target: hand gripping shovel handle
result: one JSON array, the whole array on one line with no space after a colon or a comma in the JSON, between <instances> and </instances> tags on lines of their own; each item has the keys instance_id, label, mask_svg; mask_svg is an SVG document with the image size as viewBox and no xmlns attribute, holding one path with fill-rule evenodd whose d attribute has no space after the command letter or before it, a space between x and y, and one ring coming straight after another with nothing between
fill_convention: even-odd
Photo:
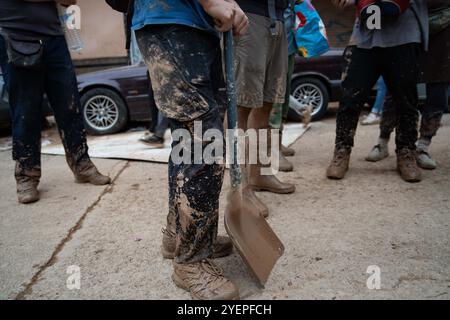
<instances>
[{"instance_id":1,"label":"hand gripping shovel handle","mask_svg":"<svg viewBox=\"0 0 450 320\"><path fill-rule=\"evenodd\" d=\"M231 162L230 167L231 188L237 188L241 183L241 177L240 168L237 160L238 158L238 140L236 128L237 128L237 110L236 89L234 77L233 41L232 29L224 34L224 45L225 67L225 71L227 90L227 120L229 132L228 133L228 138L229 152L231 152L230 158Z\"/></svg>"}]
</instances>

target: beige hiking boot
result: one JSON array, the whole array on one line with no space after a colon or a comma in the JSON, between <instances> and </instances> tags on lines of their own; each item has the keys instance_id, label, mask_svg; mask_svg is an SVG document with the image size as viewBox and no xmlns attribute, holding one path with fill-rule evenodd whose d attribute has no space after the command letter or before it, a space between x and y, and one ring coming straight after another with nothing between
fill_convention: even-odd
<instances>
[{"instance_id":1,"label":"beige hiking boot","mask_svg":"<svg viewBox=\"0 0 450 320\"><path fill-rule=\"evenodd\" d=\"M347 149L343 148L335 150L334 155L332 161L327 170L327 177L330 179L340 179L344 178L345 175L348 170L349 166L350 156L351 151Z\"/></svg>"},{"instance_id":2,"label":"beige hiking boot","mask_svg":"<svg viewBox=\"0 0 450 320\"><path fill-rule=\"evenodd\" d=\"M279 149L281 149L281 153L286 157L294 156L295 154L295 150L293 148L287 147L280 143L281 148Z\"/></svg>"},{"instance_id":3,"label":"beige hiking boot","mask_svg":"<svg viewBox=\"0 0 450 320\"><path fill-rule=\"evenodd\" d=\"M176 235L174 231L169 230L168 228L162 230L163 236L161 251L164 258L167 259L174 259L176 247ZM210 258L218 258L227 256L231 254L233 250L233 245L229 237L223 236L217 236L216 240L214 243L213 254Z\"/></svg>"},{"instance_id":4,"label":"beige hiking boot","mask_svg":"<svg viewBox=\"0 0 450 320\"><path fill-rule=\"evenodd\" d=\"M279 159L278 170L282 172L289 172L293 171L294 168L292 163L284 156L282 152L280 152L279 155Z\"/></svg>"},{"instance_id":5,"label":"beige hiking boot","mask_svg":"<svg viewBox=\"0 0 450 320\"><path fill-rule=\"evenodd\" d=\"M76 183L89 183L95 185L106 185L111 183L110 177L101 174L91 160L84 160L80 165L76 166L70 166L74 174Z\"/></svg>"},{"instance_id":6,"label":"beige hiking boot","mask_svg":"<svg viewBox=\"0 0 450 320\"><path fill-rule=\"evenodd\" d=\"M247 202L247 207L250 208L254 209L259 214L265 218L269 217L269 210L267 206L257 197L253 189L249 186L248 187L242 189L242 195L243 201Z\"/></svg>"},{"instance_id":7,"label":"beige hiking boot","mask_svg":"<svg viewBox=\"0 0 450 320\"><path fill-rule=\"evenodd\" d=\"M284 146L282 143L283 129L280 129L279 139L279 143L281 154L285 156L286 157L294 156L295 154L295 150L292 148Z\"/></svg>"},{"instance_id":8,"label":"beige hiking boot","mask_svg":"<svg viewBox=\"0 0 450 320\"><path fill-rule=\"evenodd\" d=\"M267 206L257 197L253 189L249 184L249 173L250 175L249 165L241 165L241 173L242 181L241 179L242 187L242 196L243 200L247 203L249 209L257 212L255 213L267 218L269 215L269 210Z\"/></svg>"},{"instance_id":9,"label":"beige hiking boot","mask_svg":"<svg viewBox=\"0 0 450 320\"><path fill-rule=\"evenodd\" d=\"M416 150L403 149L397 152L397 169L399 172L402 179L407 182L419 182L422 180L422 176L421 171L418 166L416 160Z\"/></svg>"},{"instance_id":10,"label":"beige hiking boot","mask_svg":"<svg viewBox=\"0 0 450 320\"><path fill-rule=\"evenodd\" d=\"M222 269L216 265L209 259L206 259L200 262L182 264L173 262L174 270L172 276L174 283L179 287L190 292L192 299L197 300L239 300L239 292L236 286L231 281L224 277Z\"/></svg>"},{"instance_id":11,"label":"beige hiking boot","mask_svg":"<svg viewBox=\"0 0 450 320\"><path fill-rule=\"evenodd\" d=\"M281 181L274 175L262 175L261 170L262 166L254 164L250 165L250 172L249 185L256 191L267 191L280 194L287 194L294 193L296 189L294 185L289 183L285 183Z\"/></svg>"},{"instance_id":12,"label":"beige hiking boot","mask_svg":"<svg viewBox=\"0 0 450 320\"><path fill-rule=\"evenodd\" d=\"M271 131L277 131L279 139L278 150L277 150L279 162L278 163L278 170L282 172L288 172L293 171L293 164L286 158L284 153L283 152L283 147L285 151L289 151L288 148L287 148L282 145L282 130L275 129L271 129ZM268 146L270 147L272 144L270 140L272 136L271 133L268 137ZM291 150L295 152L294 150L290 149Z\"/></svg>"},{"instance_id":13,"label":"beige hiking boot","mask_svg":"<svg viewBox=\"0 0 450 320\"><path fill-rule=\"evenodd\" d=\"M18 202L23 204L27 204L35 202L39 200L39 193L37 187L40 181L41 173L40 168L35 168L27 170L26 169L22 169L18 162L16 162L15 174L17 189Z\"/></svg>"}]
</instances>

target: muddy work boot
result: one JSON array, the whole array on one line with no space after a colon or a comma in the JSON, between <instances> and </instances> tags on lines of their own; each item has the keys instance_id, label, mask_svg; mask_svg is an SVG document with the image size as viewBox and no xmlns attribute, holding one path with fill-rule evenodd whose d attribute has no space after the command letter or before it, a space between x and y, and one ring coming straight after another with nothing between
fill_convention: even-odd
<instances>
[{"instance_id":1,"label":"muddy work boot","mask_svg":"<svg viewBox=\"0 0 450 320\"><path fill-rule=\"evenodd\" d=\"M416 159L416 154L415 150L403 149L397 152L397 169L399 172L402 179L407 182L421 182L422 178L421 172L417 164Z\"/></svg>"},{"instance_id":2,"label":"muddy work boot","mask_svg":"<svg viewBox=\"0 0 450 320\"><path fill-rule=\"evenodd\" d=\"M231 281L224 277L222 269L216 265L209 259L206 259L200 262L179 264L181 263L173 263L174 269L172 276L172 279L177 286L189 292L193 300L239 300L239 293L238 289Z\"/></svg>"},{"instance_id":3,"label":"muddy work boot","mask_svg":"<svg viewBox=\"0 0 450 320\"><path fill-rule=\"evenodd\" d=\"M256 191L267 191L280 194L287 194L294 193L296 189L294 185L289 183L285 183L279 180L276 176L272 174L266 175L261 174L262 166L251 164L250 167L250 172L249 185Z\"/></svg>"},{"instance_id":4,"label":"muddy work boot","mask_svg":"<svg viewBox=\"0 0 450 320\"><path fill-rule=\"evenodd\" d=\"M176 235L174 231L169 230L168 228L162 230L163 236L161 251L164 258L167 259L173 259L175 255L176 245ZM231 241L228 237L224 236L217 236L213 249L213 254L210 258L219 258L227 256L231 254L233 250L233 245Z\"/></svg>"},{"instance_id":5,"label":"muddy work boot","mask_svg":"<svg viewBox=\"0 0 450 320\"><path fill-rule=\"evenodd\" d=\"M344 178L345 175L348 170L349 166L350 157L351 149L342 148L341 149L337 149L335 150L334 155L332 161L327 170L327 177L330 179L340 179Z\"/></svg>"},{"instance_id":6,"label":"muddy work boot","mask_svg":"<svg viewBox=\"0 0 450 320\"><path fill-rule=\"evenodd\" d=\"M18 202L23 204L27 204L35 202L39 200L39 193L37 187L40 181L41 173L40 168L27 169L23 169L17 162L16 164L15 175L17 187Z\"/></svg>"},{"instance_id":7,"label":"muddy work boot","mask_svg":"<svg viewBox=\"0 0 450 320\"><path fill-rule=\"evenodd\" d=\"M101 174L91 160L86 160L81 162L81 164L74 166L70 164L70 161L68 161L69 165L72 170L74 174L76 184L77 183L89 183L95 185L106 185L111 183L110 177Z\"/></svg>"}]
</instances>

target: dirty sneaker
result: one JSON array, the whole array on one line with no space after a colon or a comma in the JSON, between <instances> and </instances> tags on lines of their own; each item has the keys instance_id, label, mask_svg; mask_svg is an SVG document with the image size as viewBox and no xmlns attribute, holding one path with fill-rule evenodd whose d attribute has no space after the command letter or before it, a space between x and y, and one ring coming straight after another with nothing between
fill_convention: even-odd
<instances>
[{"instance_id":1,"label":"dirty sneaker","mask_svg":"<svg viewBox=\"0 0 450 320\"><path fill-rule=\"evenodd\" d=\"M378 114L371 112L368 116L363 119L361 123L363 125L370 125L379 124L381 120L381 116Z\"/></svg>"},{"instance_id":2,"label":"dirty sneaker","mask_svg":"<svg viewBox=\"0 0 450 320\"><path fill-rule=\"evenodd\" d=\"M432 170L436 169L437 165L436 161L431 157L427 151L423 150L418 150L417 155L417 163L421 169Z\"/></svg>"},{"instance_id":3,"label":"dirty sneaker","mask_svg":"<svg viewBox=\"0 0 450 320\"><path fill-rule=\"evenodd\" d=\"M154 148L164 148L164 139L156 136L154 135L147 135L138 140L140 141L139 142L143 143Z\"/></svg>"},{"instance_id":4,"label":"dirty sneaker","mask_svg":"<svg viewBox=\"0 0 450 320\"><path fill-rule=\"evenodd\" d=\"M206 259L200 262L180 264L181 263L173 263L174 268L172 276L172 279L177 286L185 290L190 292L192 299L197 300L239 300L239 292L236 286L231 281L224 277L222 269L216 265L209 259Z\"/></svg>"},{"instance_id":5,"label":"dirty sneaker","mask_svg":"<svg viewBox=\"0 0 450 320\"><path fill-rule=\"evenodd\" d=\"M176 234L172 231L166 228L162 230L163 236L161 251L164 258L169 259L173 259L175 254L176 242ZM218 258L227 256L231 254L233 249L233 245L231 241L228 237L224 236L217 236L216 240L214 243L213 254L210 258Z\"/></svg>"},{"instance_id":6,"label":"dirty sneaker","mask_svg":"<svg viewBox=\"0 0 450 320\"><path fill-rule=\"evenodd\" d=\"M383 145L380 144L376 145L375 145L365 159L366 161L373 162L381 161L389 156L388 146L387 145Z\"/></svg>"},{"instance_id":7,"label":"dirty sneaker","mask_svg":"<svg viewBox=\"0 0 450 320\"><path fill-rule=\"evenodd\" d=\"M335 150L333 158L327 170L327 177L330 179L340 179L344 178L345 175L348 170L349 166L350 156L351 151L350 150L345 148L343 148Z\"/></svg>"}]
</instances>

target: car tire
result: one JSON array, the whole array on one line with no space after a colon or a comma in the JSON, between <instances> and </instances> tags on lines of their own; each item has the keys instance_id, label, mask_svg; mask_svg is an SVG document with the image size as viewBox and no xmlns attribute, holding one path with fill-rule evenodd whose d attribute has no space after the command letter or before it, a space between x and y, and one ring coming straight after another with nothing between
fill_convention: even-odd
<instances>
[{"instance_id":1,"label":"car tire","mask_svg":"<svg viewBox=\"0 0 450 320\"><path fill-rule=\"evenodd\" d=\"M83 118L86 130L89 134L96 135L103 135L116 133L122 131L126 126L128 122L128 109L122 97L113 90L105 88L94 88L84 93L81 98L81 105Z\"/></svg>"},{"instance_id":2,"label":"car tire","mask_svg":"<svg viewBox=\"0 0 450 320\"><path fill-rule=\"evenodd\" d=\"M317 103L317 106L313 108L311 119L313 121L321 119L325 114L327 110L329 101L329 93L327 88L325 84L320 80L316 78L308 77L302 77L294 80L291 87L291 95L299 101L306 107L310 102ZM292 121L302 121L301 116L293 109L289 108L288 119ZM310 95L300 100L299 96L303 93L310 93Z\"/></svg>"}]
</instances>

